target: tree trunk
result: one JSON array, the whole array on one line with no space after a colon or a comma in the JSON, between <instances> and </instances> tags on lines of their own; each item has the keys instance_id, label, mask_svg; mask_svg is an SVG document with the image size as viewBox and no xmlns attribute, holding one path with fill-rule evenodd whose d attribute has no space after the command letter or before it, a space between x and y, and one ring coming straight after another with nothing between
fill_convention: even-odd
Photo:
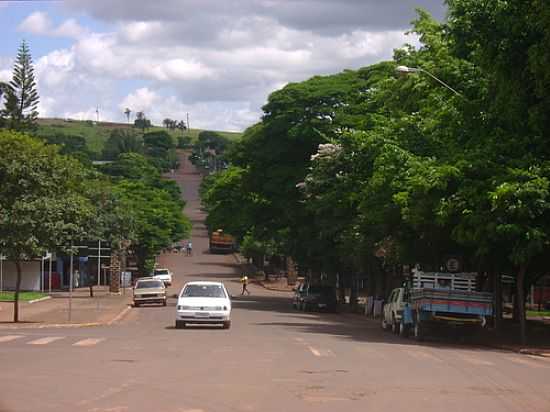
<instances>
[{"instance_id":1,"label":"tree trunk","mask_svg":"<svg viewBox=\"0 0 550 412\"><path fill-rule=\"evenodd\" d=\"M524 291L525 285L525 277L527 269L527 264L521 264L519 268L519 272L517 278L517 290L516 297L517 313L519 318L520 326L520 334L521 344L526 344L526 327L525 304L525 295Z\"/></svg>"},{"instance_id":2,"label":"tree trunk","mask_svg":"<svg viewBox=\"0 0 550 412\"><path fill-rule=\"evenodd\" d=\"M19 320L19 295L22 277L21 269L21 265L19 260L16 260L15 263L17 274L16 285L14 297L14 323L17 323Z\"/></svg>"}]
</instances>

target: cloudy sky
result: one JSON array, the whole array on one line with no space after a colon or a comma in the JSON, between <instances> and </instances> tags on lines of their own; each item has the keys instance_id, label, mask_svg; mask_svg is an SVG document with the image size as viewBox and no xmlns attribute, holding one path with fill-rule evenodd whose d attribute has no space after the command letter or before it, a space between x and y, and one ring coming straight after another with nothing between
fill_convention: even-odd
<instances>
[{"instance_id":1,"label":"cloudy sky","mask_svg":"<svg viewBox=\"0 0 550 412\"><path fill-rule=\"evenodd\" d=\"M101 120L125 121L124 110L128 106L133 112L142 111L158 125L165 118L185 119L188 112L192 128L241 131L258 120L269 93L282 87L289 82L304 80L314 75L335 73L345 69L354 69L391 57L393 49L407 43L414 43L415 39L405 35L417 7L423 7L441 20L446 14L441 0L115 0L68 0L64 1L0 1L0 80L10 80L14 57L22 38L29 43L39 83L40 116L82 119L95 119L98 105Z\"/></svg>"}]
</instances>

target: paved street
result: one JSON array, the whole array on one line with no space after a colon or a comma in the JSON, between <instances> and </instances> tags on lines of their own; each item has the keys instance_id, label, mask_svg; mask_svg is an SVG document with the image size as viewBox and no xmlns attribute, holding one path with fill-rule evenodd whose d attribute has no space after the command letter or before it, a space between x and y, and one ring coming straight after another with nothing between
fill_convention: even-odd
<instances>
[{"instance_id":1,"label":"paved street","mask_svg":"<svg viewBox=\"0 0 550 412\"><path fill-rule=\"evenodd\" d=\"M256 285L250 285L252 296L235 298L231 330L200 327L174 330L175 299L171 298L167 307L134 307L120 323L110 326L89 328L0 330L0 360L3 372L0 376L0 412L42 411L69 412L81 411L98 412L153 411L157 412L272 411L333 411L338 408L354 411L473 411L515 411L550 412L550 359L472 347L435 344L419 344L381 331L379 324L354 315L305 314L292 310L288 293L268 291ZM235 296L239 293L238 269L233 255L208 255L208 241L197 195L199 177L186 161L176 177L181 184L188 202L186 212L193 220L194 255L171 254L160 257L160 265L173 269L176 282L169 292L173 296L187 280L206 279L221 279Z\"/></svg>"}]
</instances>

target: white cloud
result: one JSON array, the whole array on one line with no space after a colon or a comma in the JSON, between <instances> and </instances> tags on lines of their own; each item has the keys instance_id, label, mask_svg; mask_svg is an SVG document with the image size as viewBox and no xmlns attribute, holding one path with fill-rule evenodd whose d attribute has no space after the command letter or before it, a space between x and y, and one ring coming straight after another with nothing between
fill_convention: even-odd
<instances>
[{"instance_id":1,"label":"white cloud","mask_svg":"<svg viewBox=\"0 0 550 412\"><path fill-rule=\"evenodd\" d=\"M77 38L87 33L87 31L78 24L76 20L72 19L69 19L65 21L57 27L54 27L53 23L47 13L43 12L34 12L28 16L19 24L18 29L20 31L30 33L36 35L41 35L55 37L62 37Z\"/></svg>"},{"instance_id":2,"label":"white cloud","mask_svg":"<svg viewBox=\"0 0 550 412\"><path fill-rule=\"evenodd\" d=\"M21 31L26 32L34 34L47 34L51 29L52 23L47 14L43 12L34 12L24 19L22 23L17 27Z\"/></svg>"},{"instance_id":3,"label":"white cloud","mask_svg":"<svg viewBox=\"0 0 550 412\"><path fill-rule=\"evenodd\" d=\"M149 112L154 105L160 100L160 96L156 93L152 91L147 88L141 88L125 97L118 107L122 111L127 107L131 108L135 112Z\"/></svg>"},{"instance_id":4,"label":"white cloud","mask_svg":"<svg viewBox=\"0 0 550 412\"><path fill-rule=\"evenodd\" d=\"M190 112L191 126L213 129L241 130L260 119L262 106L270 93L290 82L301 81L316 75L329 74L365 66L391 57L394 48L400 47L408 41L416 44L416 38L409 39L404 35L412 8L406 2L369 0L344 0L337 2L326 0L302 0L295 2L240 0L225 2L198 0L165 0L160 8L157 3L141 0L109 2L85 0L63 2L69 7L95 16L108 23L108 31L91 31L70 17L58 25L54 24L56 16L40 12L31 13L19 26L19 30L46 36L68 37L75 40L69 47L53 51L39 58L36 65L43 115L95 119L95 106L101 105L101 120L126 121L122 111L128 106L134 112L143 110L157 124L165 117L184 119ZM416 0L424 4L438 4L441 0ZM8 68L0 65L0 78L8 73Z\"/></svg>"}]
</instances>

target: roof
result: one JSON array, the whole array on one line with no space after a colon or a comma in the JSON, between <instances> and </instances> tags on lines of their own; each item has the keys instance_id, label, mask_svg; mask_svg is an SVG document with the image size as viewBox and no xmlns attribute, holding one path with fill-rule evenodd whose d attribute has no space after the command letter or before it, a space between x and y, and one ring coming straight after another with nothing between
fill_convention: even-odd
<instances>
[{"instance_id":1,"label":"roof","mask_svg":"<svg viewBox=\"0 0 550 412\"><path fill-rule=\"evenodd\" d=\"M223 285L223 282L215 281L193 281L186 283L186 285Z\"/></svg>"}]
</instances>

